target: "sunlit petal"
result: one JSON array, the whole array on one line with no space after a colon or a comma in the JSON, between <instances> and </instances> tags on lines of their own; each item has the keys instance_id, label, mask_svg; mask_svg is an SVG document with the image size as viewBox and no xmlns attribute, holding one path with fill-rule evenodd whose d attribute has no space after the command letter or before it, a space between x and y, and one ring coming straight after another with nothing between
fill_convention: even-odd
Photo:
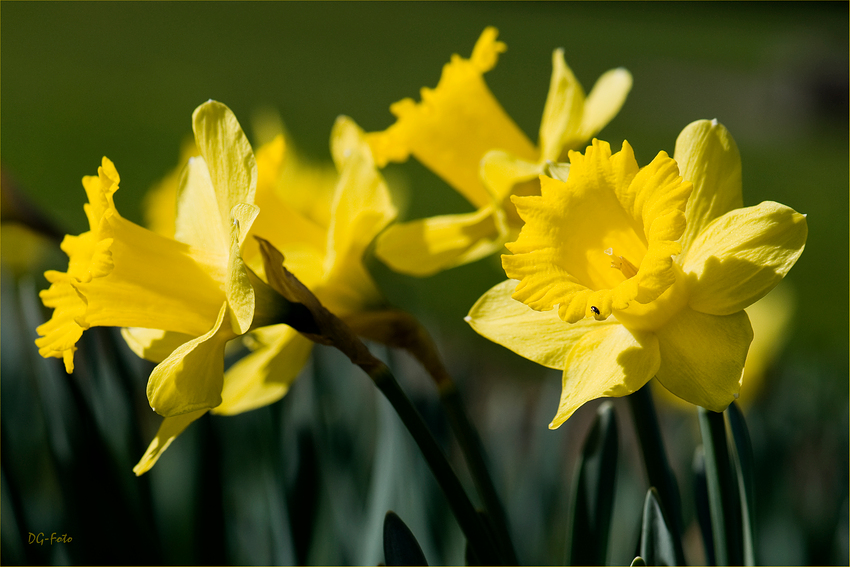
<instances>
[{"instance_id":1,"label":"sunlit petal","mask_svg":"<svg viewBox=\"0 0 850 567\"><path fill-rule=\"evenodd\" d=\"M746 313L742 311L726 316L704 314L689 308L683 308L661 329L656 332L661 353L661 365L656 376L662 385L672 393L689 402L717 412L723 411L738 395L748 349L753 337L752 329Z\"/></svg>"},{"instance_id":2,"label":"sunlit petal","mask_svg":"<svg viewBox=\"0 0 850 567\"><path fill-rule=\"evenodd\" d=\"M556 415L549 427L554 430L565 421L582 405L591 400L603 397L619 397L631 394L645 385L657 372L661 363L658 340L653 333L632 333L620 324L594 325L594 326L577 340L567 354L564 369L561 398Z\"/></svg>"},{"instance_id":3,"label":"sunlit petal","mask_svg":"<svg viewBox=\"0 0 850 567\"><path fill-rule=\"evenodd\" d=\"M779 283L801 255L807 238L807 225L805 216L784 205L773 202L764 202L759 205L731 211L712 222L698 235L685 255L682 268L695 279L690 300L691 307L701 312L719 315L728 315L744 309L765 295Z\"/></svg>"}]
</instances>

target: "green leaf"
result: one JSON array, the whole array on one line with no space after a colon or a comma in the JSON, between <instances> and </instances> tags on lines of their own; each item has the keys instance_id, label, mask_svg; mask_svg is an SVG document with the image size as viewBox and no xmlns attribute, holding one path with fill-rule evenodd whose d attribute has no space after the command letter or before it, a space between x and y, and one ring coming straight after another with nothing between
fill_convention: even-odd
<instances>
[{"instance_id":1,"label":"green leaf","mask_svg":"<svg viewBox=\"0 0 850 567\"><path fill-rule=\"evenodd\" d=\"M755 532L755 507L753 455L750 438L743 414L735 401L728 408L727 413L733 441L732 454L740 496L743 536L743 547L744 565L751 566L756 565L754 536Z\"/></svg>"},{"instance_id":2,"label":"green leaf","mask_svg":"<svg viewBox=\"0 0 850 567\"><path fill-rule=\"evenodd\" d=\"M390 566L423 565L428 565L425 557L415 537L403 521L393 511L388 511L385 517L383 533L384 539L384 545L385 565Z\"/></svg>"},{"instance_id":3,"label":"green leaf","mask_svg":"<svg viewBox=\"0 0 850 567\"><path fill-rule=\"evenodd\" d=\"M585 440L573 490L568 565L605 565L615 489L618 446L617 419L611 402L604 402L598 409L596 418Z\"/></svg>"},{"instance_id":4,"label":"green leaf","mask_svg":"<svg viewBox=\"0 0 850 567\"><path fill-rule=\"evenodd\" d=\"M678 565L677 559L676 537L658 499L658 491L652 486L647 493L644 506L640 548L640 557L646 565Z\"/></svg>"},{"instance_id":5,"label":"green leaf","mask_svg":"<svg viewBox=\"0 0 850 567\"><path fill-rule=\"evenodd\" d=\"M658 499L667 517L670 521L669 526L674 537L677 563L684 564L684 553L681 541L682 525L681 501L677 482L669 463L664 446L658 419L650 391L650 386L646 385L635 393L627 396L640 446L642 456L650 486L655 487L658 492Z\"/></svg>"},{"instance_id":6,"label":"green leaf","mask_svg":"<svg viewBox=\"0 0 850 567\"><path fill-rule=\"evenodd\" d=\"M639 556L634 558L630 565L630 567L642 567L646 566L646 563L642 557Z\"/></svg>"},{"instance_id":7,"label":"green leaf","mask_svg":"<svg viewBox=\"0 0 850 567\"><path fill-rule=\"evenodd\" d=\"M696 448L693 461L694 483L695 511L703 541L707 561L709 565L716 565L716 559L714 553L714 548L709 500L705 466L705 456L703 447L701 445Z\"/></svg>"},{"instance_id":8,"label":"green leaf","mask_svg":"<svg viewBox=\"0 0 850 567\"><path fill-rule=\"evenodd\" d=\"M717 565L743 565L741 522L741 512L738 493L738 486L733 474L726 434L725 420L723 414L710 411L700 407L698 412L705 453L705 464L715 557Z\"/></svg>"}]
</instances>

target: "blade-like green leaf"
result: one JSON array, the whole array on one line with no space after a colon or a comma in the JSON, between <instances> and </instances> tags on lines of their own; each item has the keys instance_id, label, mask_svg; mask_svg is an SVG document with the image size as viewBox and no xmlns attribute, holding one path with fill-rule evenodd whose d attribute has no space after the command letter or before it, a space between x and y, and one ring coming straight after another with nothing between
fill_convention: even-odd
<instances>
[{"instance_id":1,"label":"blade-like green leaf","mask_svg":"<svg viewBox=\"0 0 850 567\"><path fill-rule=\"evenodd\" d=\"M707 561L709 565L716 565L716 559L714 553L714 548L707 482L706 478L705 461L705 456L703 447L701 445L696 448L693 461L694 483L695 511L703 541Z\"/></svg>"},{"instance_id":2,"label":"blade-like green leaf","mask_svg":"<svg viewBox=\"0 0 850 567\"><path fill-rule=\"evenodd\" d=\"M618 447L617 421L612 402L605 402L599 407L595 421L585 441L573 488L572 510L569 537L569 547L568 565L605 565L615 488Z\"/></svg>"},{"instance_id":3,"label":"blade-like green leaf","mask_svg":"<svg viewBox=\"0 0 850 567\"><path fill-rule=\"evenodd\" d=\"M662 436L649 385L626 397L632 411L633 422L639 439L642 457L650 486L655 487L658 492L658 499L670 522L669 526L674 537L677 563L684 564L684 553L681 541L682 525L681 502L678 485L665 451Z\"/></svg>"},{"instance_id":4,"label":"blade-like green leaf","mask_svg":"<svg viewBox=\"0 0 850 567\"><path fill-rule=\"evenodd\" d=\"M735 468L740 496L743 536L743 551L744 565L751 566L756 565L754 536L755 532L755 506L753 456L750 438L743 414L736 402L732 402L727 412L733 443L732 455Z\"/></svg>"},{"instance_id":5,"label":"blade-like green leaf","mask_svg":"<svg viewBox=\"0 0 850 567\"><path fill-rule=\"evenodd\" d=\"M710 508L715 557L717 565L743 565L741 523L741 513L737 482L734 480L726 434L725 420L723 414L699 408L699 419L705 454L705 466Z\"/></svg>"},{"instance_id":6,"label":"blade-like green leaf","mask_svg":"<svg viewBox=\"0 0 850 567\"><path fill-rule=\"evenodd\" d=\"M414 535L402 520L393 511L388 511L385 517L383 532L385 563L388 566L427 565L425 557Z\"/></svg>"},{"instance_id":7,"label":"blade-like green leaf","mask_svg":"<svg viewBox=\"0 0 850 567\"><path fill-rule=\"evenodd\" d=\"M657 490L653 487L648 490L644 506L640 550L640 557L646 565L677 565L676 537L670 528L670 524L659 502Z\"/></svg>"}]
</instances>

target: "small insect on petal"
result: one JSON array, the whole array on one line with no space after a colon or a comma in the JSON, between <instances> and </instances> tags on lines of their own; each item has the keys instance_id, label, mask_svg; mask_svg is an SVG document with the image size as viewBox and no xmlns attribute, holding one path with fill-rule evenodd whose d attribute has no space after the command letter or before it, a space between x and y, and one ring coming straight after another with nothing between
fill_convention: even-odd
<instances>
[{"instance_id":1,"label":"small insect on petal","mask_svg":"<svg viewBox=\"0 0 850 567\"><path fill-rule=\"evenodd\" d=\"M591 306L591 310L594 314L595 315L600 315L600 310L595 306Z\"/></svg>"}]
</instances>

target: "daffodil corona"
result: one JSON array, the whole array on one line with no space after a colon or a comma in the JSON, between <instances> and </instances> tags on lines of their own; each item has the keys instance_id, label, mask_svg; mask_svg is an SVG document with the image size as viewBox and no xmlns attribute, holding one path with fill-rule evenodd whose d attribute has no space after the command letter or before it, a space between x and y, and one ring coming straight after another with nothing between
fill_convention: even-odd
<instances>
[{"instance_id":1,"label":"daffodil corona","mask_svg":"<svg viewBox=\"0 0 850 567\"><path fill-rule=\"evenodd\" d=\"M605 72L587 97L564 60L563 49L554 50L552 76L539 133L539 143L536 147L506 113L484 82L483 74L493 68L506 45L496 39L498 31L488 26L477 41L470 60L456 55L444 67L440 81L435 89L422 88L420 104L408 98L392 104L391 110L398 120L386 130L368 135L378 166L406 160L411 154L460 192L477 210L471 213L441 216L393 225L377 240L376 255L394 269L409 274L422 276L479 259L500 250L508 239L515 237L522 223L510 199L511 194L539 194L538 178L548 162L563 161L568 151L579 146L601 130L619 111L632 84L631 74L623 68Z\"/></svg>"},{"instance_id":2,"label":"daffodil corona","mask_svg":"<svg viewBox=\"0 0 850 567\"><path fill-rule=\"evenodd\" d=\"M807 234L806 217L774 201L742 209L740 156L728 131L715 121L698 121L686 127L677 139L675 161L662 152L648 165L639 169L630 145L624 142L622 150L613 154L608 144L595 139L584 155L571 151L567 182L541 177L541 196L513 197L518 213L526 223L516 241L507 246L513 254L503 256L503 266L510 279L489 290L472 308L467 319L477 332L542 365L563 370L563 390L557 414L549 427L558 427L581 405L594 398L623 396L637 391L653 377L677 397L714 411L722 411L738 394L752 329L744 308L763 297L782 279L803 251Z\"/></svg>"}]
</instances>

